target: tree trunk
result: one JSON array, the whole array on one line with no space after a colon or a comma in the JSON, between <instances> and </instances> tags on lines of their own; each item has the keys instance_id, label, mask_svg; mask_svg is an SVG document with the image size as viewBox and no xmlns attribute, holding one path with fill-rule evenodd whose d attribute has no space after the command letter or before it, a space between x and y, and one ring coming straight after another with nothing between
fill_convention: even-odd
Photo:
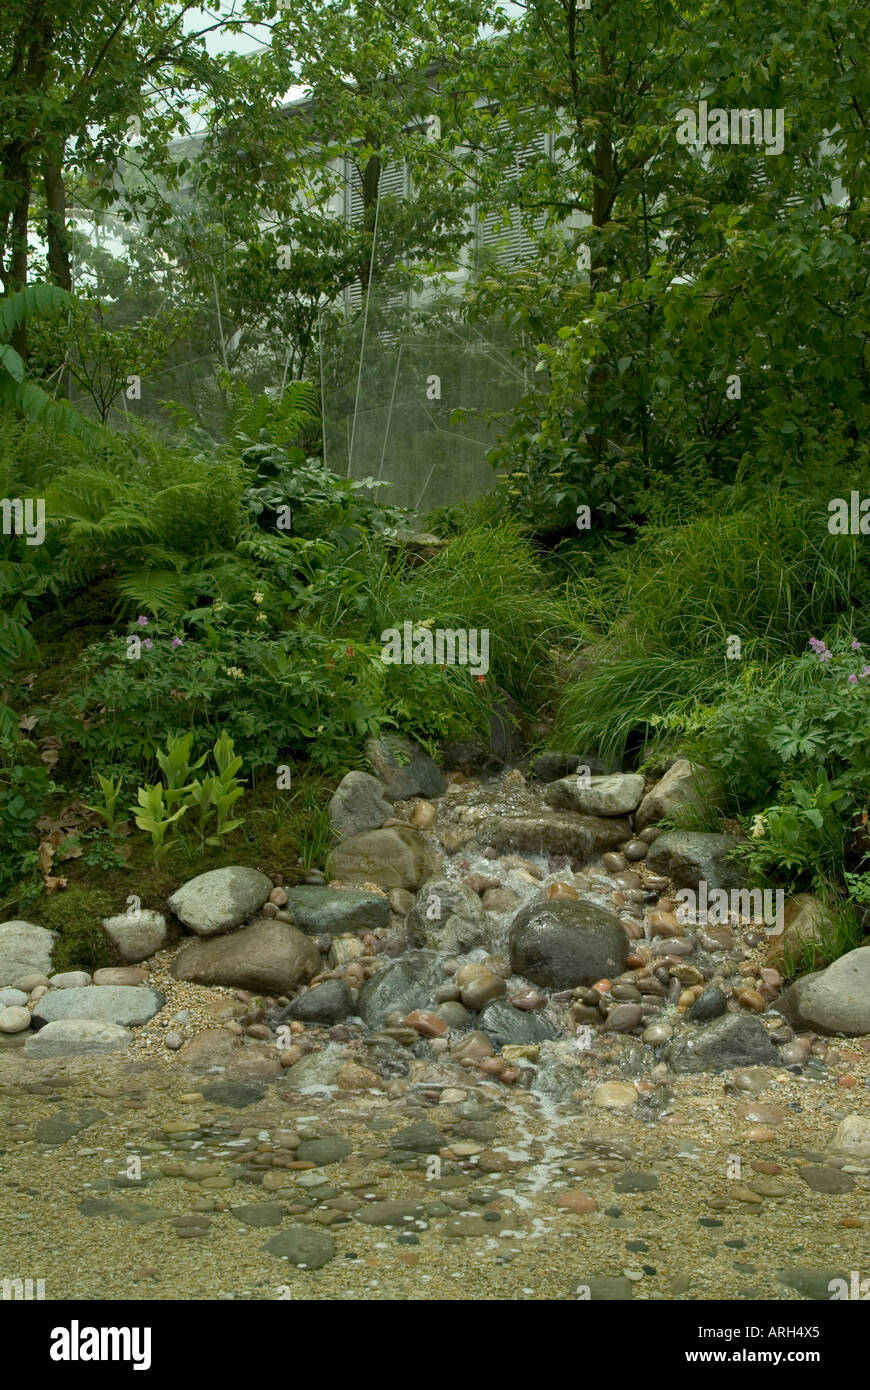
<instances>
[{"instance_id":1,"label":"tree trunk","mask_svg":"<svg viewBox=\"0 0 870 1390\"><path fill-rule=\"evenodd\" d=\"M46 151L43 160L43 176L47 213L47 256L50 275L56 284L67 291L72 292L72 275L69 244L66 222L66 193L63 175L62 146Z\"/></svg>"}]
</instances>

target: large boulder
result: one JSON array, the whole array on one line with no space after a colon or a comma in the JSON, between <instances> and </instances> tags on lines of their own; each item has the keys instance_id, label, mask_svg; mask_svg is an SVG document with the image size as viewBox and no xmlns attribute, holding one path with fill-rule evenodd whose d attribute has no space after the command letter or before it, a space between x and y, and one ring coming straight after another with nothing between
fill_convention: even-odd
<instances>
[{"instance_id":1,"label":"large boulder","mask_svg":"<svg viewBox=\"0 0 870 1390\"><path fill-rule=\"evenodd\" d=\"M295 927L273 919L261 919L230 936L221 936L209 941L193 942L181 950L170 969L174 978L204 985L221 985L246 989L269 995L287 993L312 977L322 967L320 954L313 940Z\"/></svg>"},{"instance_id":2,"label":"large boulder","mask_svg":"<svg viewBox=\"0 0 870 1390\"><path fill-rule=\"evenodd\" d=\"M33 1027L70 1019L88 1019L128 1027L145 1023L163 1007L166 999L161 992L146 986L88 986L51 990L40 999L33 1011Z\"/></svg>"},{"instance_id":3,"label":"large boulder","mask_svg":"<svg viewBox=\"0 0 870 1390\"><path fill-rule=\"evenodd\" d=\"M329 810L334 834L341 838L371 829L380 829L393 814L393 807L384 797L384 788L376 778L365 772L353 771L346 774L340 782L329 803Z\"/></svg>"},{"instance_id":4,"label":"large boulder","mask_svg":"<svg viewBox=\"0 0 870 1390\"><path fill-rule=\"evenodd\" d=\"M709 776L693 766L686 758L676 760L663 776L643 798L637 811L635 823L637 832L677 812L680 807L701 809L705 803L705 790L709 785Z\"/></svg>"},{"instance_id":5,"label":"large boulder","mask_svg":"<svg viewBox=\"0 0 870 1390\"><path fill-rule=\"evenodd\" d=\"M806 975L797 981L779 997L776 1007L793 1026L826 1035L838 1033L854 1036L870 1035L870 947L860 947L847 953L823 970Z\"/></svg>"},{"instance_id":6,"label":"large boulder","mask_svg":"<svg viewBox=\"0 0 870 1390\"><path fill-rule=\"evenodd\" d=\"M739 866L729 861L728 856L740 841L733 835L714 832L671 831L661 834L650 847L645 863L648 869L671 878L678 887L689 887L697 891L699 883L705 881L710 889L731 889L743 886L744 876Z\"/></svg>"},{"instance_id":7,"label":"large boulder","mask_svg":"<svg viewBox=\"0 0 870 1390\"><path fill-rule=\"evenodd\" d=\"M628 951L627 937L615 912L590 899L582 897L576 900L535 898L517 913L511 925L509 939L511 967L514 973L539 985L556 990L591 984L604 977L612 977L623 972Z\"/></svg>"},{"instance_id":8,"label":"large boulder","mask_svg":"<svg viewBox=\"0 0 870 1390\"><path fill-rule=\"evenodd\" d=\"M0 924L0 986L12 984L16 979L30 974L51 975L51 956L57 933L23 920L12 920Z\"/></svg>"},{"instance_id":9,"label":"large boulder","mask_svg":"<svg viewBox=\"0 0 870 1390\"><path fill-rule=\"evenodd\" d=\"M756 1016L744 1013L727 1013L687 1037L681 1037L668 1044L664 1055L672 1070L679 1073L692 1073L710 1070L751 1066L773 1066L778 1064L779 1058L777 1050L762 1023Z\"/></svg>"},{"instance_id":10,"label":"large boulder","mask_svg":"<svg viewBox=\"0 0 870 1390\"><path fill-rule=\"evenodd\" d=\"M372 770L384 787L387 798L394 802L420 796L429 798L441 796L446 790L446 783L437 765L417 744L402 736L390 734L367 742L366 751Z\"/></svg>"},{"instance_id":11,"label":"large boulder","mask_svg":"<svg viewBox=\"0 0 870 1390\"><path fill-rule=\"evenodd\" d=\"M182 923L199 937L209 937L232 930L253 917L267 900L273 886L271 880L264 874L245 866L231 866L205 872L186 882L168 900L169 907Z\"/></svg>"},{"instance_id":12,"label":"large boulder","mask_svg":"<svg viewBox=\"0 0 870 1390\"><path fill-rule=\"evenodd\" d=\"M287 889L287 910L292 913L295 924L301 929L316 935L325 934L339 935L351 931L371 931L387 925L390 910L388 898L378 893L353 889L337 889L314 885L299 885Z\"/></svg>"},{"instance_id":13,"label":"large boulder","mask_svg":"<svg viewBox=\"0 0 870 1390\"><path fill-rule=\"evenodd\" d=\"M409 944L414 947L429 947L459 954L486 944L488 939L482 904L478 895L459 881L433 877L425 884L407 918L406 923Z\"/></svg>"},{"instance_id":14,"label":"large boulder","mask_svg":"<svg viewBox=\"0 0 870 1390\"><path fill-rule=\"evenodd\" d=\"M380 1028L389 1013L397 1010L404 1014L420 1009L431 1007L433 992L446 978L443 968L445 957L432 951L418 950L408 952L373 975L360 990L357 1002L357 1013L369 1027Z\"/></svg>"},{"instance_id":15,"label":"large boulder","mask_svg":"<svg viewBox=\"0 0 870 1390\"><path fill-rule=\"evenodd\" d=\"M544 802L555 809L573 811L594 816L621 816L636 810L643 796L644 778L637 774L616 773L611 775L582 777L568 776L549 784L544 794Z\"/></svg>"},{"instance_id":16,"label":"large boulder","mask_svg":"<svg viewBox=\"0 0 870 1390\"><path fill-rule=\"evenodd\" d=\"M24 1045L24 1055L33 1058L53 1058L80 1055L112 1053L126 1050L130 1045L133 1035L125 1028L116 1024L89 1018L78 1018L61 1020L49 1023L39 1031L30 1035Z\"/></svg>"},{"instance_id":17,"label":"large boulder","mask_svg":"<svg viewBox=\"0 0 870 1390\"><path fill-rule=\"evenodd\" d=\"M161 951L166 939L167 927L163 914L153 910L141 909L135 913L124 913L103 919L102 925L105 935L125 963L138 963Z\"/></svg>"},{"instance_id":18,"label":"large boulder","mask_svg":"<svg viewBox=\"0 0 870 1390\"><path fill-rule=\"evenodd\" d=\"M438 870L438 859L418 831L403 827L391 827L353 835L340 842L333 853L333 871L336 878L349 883L362 883L371 882L388 889L397 887L417 890L423 881Z\"/></svg>"},{"instance_id":19,"label":"large boulder","mask_svg":"<svg viewBox=\"0 0 870 1390\"><path fill-rule=\"evenodd\" d=\"M614 849L632 837L632 829L629 820L620 818L602 818L568 812L554 812L533 816L498 816L486 828L486 839L500 852L512 850L545 854L567 854L586 860L606 851Z\"/></svg>"}]
</instances>

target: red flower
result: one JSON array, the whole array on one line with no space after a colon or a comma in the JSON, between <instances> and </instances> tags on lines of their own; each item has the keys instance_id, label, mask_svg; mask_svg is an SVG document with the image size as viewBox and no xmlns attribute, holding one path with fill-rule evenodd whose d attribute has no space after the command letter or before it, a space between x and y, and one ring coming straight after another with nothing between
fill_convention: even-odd
<instances>
[{"instance_id":1,"label":"red flower","mask_svg":"<svg viewBox=\"0 0 870 1390\"><path fill-rule=\"evenodd\" d=\"M354 656L354 648L351 646L346 646L346 655L350 656Z\"/></svg>"},{"instance_id":2,"label":"red flower","mask_svg":"<svg viewBox=\"0 0 870 1390\"><path fill-rule=\"evenodd\" d=\"M476 677L478 684L483 684L485 680L485 676L481 674Z\"/></svg>"}]
</instances>

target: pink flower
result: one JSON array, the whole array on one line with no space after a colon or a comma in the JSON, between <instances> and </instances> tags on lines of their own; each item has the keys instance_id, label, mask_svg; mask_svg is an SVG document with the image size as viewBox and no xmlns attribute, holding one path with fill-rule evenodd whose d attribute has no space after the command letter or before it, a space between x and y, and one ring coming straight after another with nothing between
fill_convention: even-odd
<instances>
[{"instance_id":1,"label":"pink flower","mask_svg":"<svg viewBox=\"0 0 870 1390\"><path fill-rule=\"evenodd\" d=\"M172 641L171 646L174 650L175 649L184 645L183 640L179 637L175 636Z\"/></svg>"},{"instance_id":2,"label":"pink flower","mask_svg":"<svg viewBox=\"0 0 870 1390\"><path fill-rule=\"evenodd\" d=\"M848 683L853 684L857 683L858 678L857 674L850 674L848 677Z\"/></svg>"},{"instance_id":3,"label":"pink flower","mask_svg":"<svg viewBox=\"0 0 870 1390\"><path fill-rule=\"evenodd\" d=\"M857 651L861 649L861 643L855 639L851 644L851 648L853 651Z\"/></svg>"},{"instance_id":4,"label":"pink flower","mask_svg":"<svg viewBox=\"0 0 870 1390\"><path fill-rule=\"evenodd\" d=\"M146 638L142 644L143 647L149 650L153 648L153 643L150 638Z\"/></svg>"},{"instance_id":5,"label":"pink flower","mask_svg":"<svg viewBox=\"0 0 870 1390\"><path fill-rule=\"evenodd\" d=\"M136 620L137 624L142 627L147 626L149 621L147 617L143 615L139 615Z\"/></svg>"},{"instance_id":6,"label":"pink flower","mask_svg":"<svg viewBox=\"0 0 870 1390\"><path fill-rule=\"evenodd\" d=\"M870 666L865 666L861 673L860 673L862 677L867 677L870 673Z\"/></svg>"}]
</instances>

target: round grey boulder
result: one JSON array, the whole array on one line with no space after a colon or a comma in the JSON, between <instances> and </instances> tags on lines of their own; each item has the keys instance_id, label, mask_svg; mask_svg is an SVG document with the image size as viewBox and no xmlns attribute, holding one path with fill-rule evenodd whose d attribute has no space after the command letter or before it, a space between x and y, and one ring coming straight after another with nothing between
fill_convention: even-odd
<instances>
[{"instance_id":1,"label":"round grey boulder","mask_svg":"<svg viewBox=\"0 0 870 1390\"><path fill-rule=\"evenodd\" d=\"M168 900L169 907L179 920L197 936L208 937L231 931L254 916L267 900L273 886L271 880L264 874L245 866L230 866L205 872L186 882Z\"/></svg>"},{"instance_id":2,"label":"round grey boulder","mask_svg":"<svg viewBox=\"0 0 870 1390\"><path fill-rule=\"evenodd\" d=\"M536 898L517 913L510 928L510 963L513 972L538 985L557 990L592 984L603 977L610 977L623 971L628 951L627 937L615 913L590 899L560 900Z\"/></svg>"}]
</instances>

